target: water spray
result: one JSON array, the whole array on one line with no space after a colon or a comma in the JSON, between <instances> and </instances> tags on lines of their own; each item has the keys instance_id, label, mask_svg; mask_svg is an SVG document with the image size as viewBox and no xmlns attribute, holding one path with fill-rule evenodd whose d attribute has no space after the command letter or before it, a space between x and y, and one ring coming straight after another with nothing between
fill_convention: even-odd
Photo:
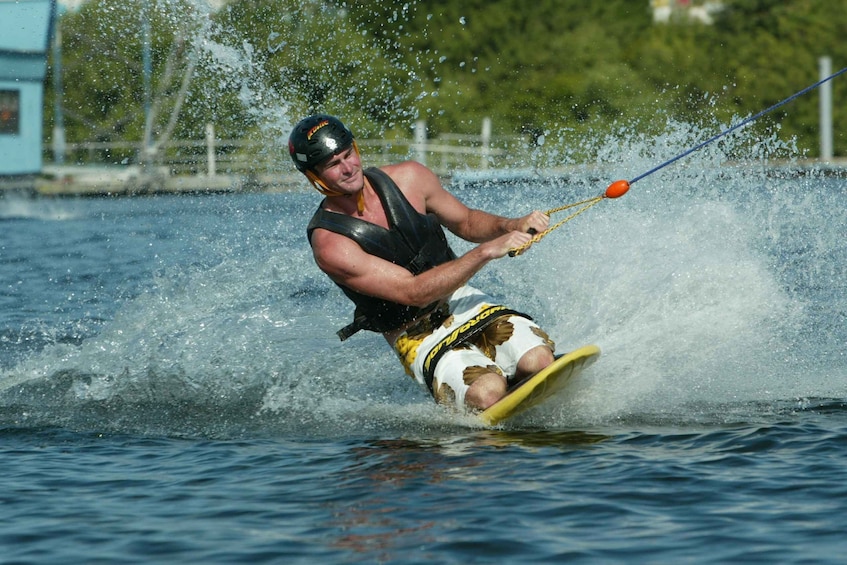
<instances>
[{"instance_id":1,"label":"water spray","mask_svg":"<svg viewBox=\"0 0 847 565\"><path fill-rule=\"evenodd\" d=\"M525 245L514 249L508 253L512 257L519 255L531 245L539 241L546 235L605 198L616 199L626 194L632 184L662 169L763 116L805 94L819 87L825 83L847 72L847 66L750 117L733 126L726 129L706 140L630 180L616 180L608 186L602 195L580 202L552 209L545 212L548 216L556 212L577 206L584 205L583 207L560 222L540 233L535 233L533 239Z\"/></svg>"},{"instance_id":2,"label":"water spray","mask_svg":"<svg viewBox=\"0 0 847 565\"><path fill-rule=\"evenodd\" d=\"M608 198L616 198L625 194L630 185L656 172L736 130L754 121L772 111L817 88L847 71L847 66L837 72L813 84L731 127L719 133L699 144L628 181L622 180L616 181L607 188L604 196Z\"/></svg>"}]
</instances>

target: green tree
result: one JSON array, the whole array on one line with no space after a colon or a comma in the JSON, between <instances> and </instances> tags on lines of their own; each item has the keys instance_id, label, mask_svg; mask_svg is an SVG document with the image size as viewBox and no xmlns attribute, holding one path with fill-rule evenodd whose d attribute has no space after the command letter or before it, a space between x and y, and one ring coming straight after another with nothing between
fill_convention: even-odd
<instances>
[{"instance_id":1,"label":"green tree","mask_svg":"<svg viewBox=\"0 0 847 565\"><path fill-rule=\"evenodd\" d=\"M847 0L725 0L712 26L677 18L669 24L653 24L648 1L516 0L364 0L232 0L219 12L202 11L194 0L131 0L119 4L106 0L90 0L63 18L67 141L145 139L140 13L145 5L151 10L154 116L148 125L153 143L171 137L202 139L206 122L215 123L219 137L250 138L278 145L298 117L319 110L344 116L360 137L408 137L415 119L426 119L430 133L479 134L483 118L492 117L496 136L520 136L525 143L553 134L568 140L601 139L595 132L614 132L622 123L652 134L666 128L668 120L717 128L762 110L817 80L817 58L832 55L836 69L847 64L847 46L840 37L847 24ZM812 155L817 153L817 97L809 94L759 120L747 135L779 126L782 138L797 138L798 147ZM836 104L836 153L846 153L847 110ZM846 78L833 83L836 102L847 95ZM568 157L577 160L594 158L589 146ZM50 117L53 97L48 93L45 110Z\"/></svg>"},{"instance_id":2,"label":"green tree","mask_svg":"<svg viewBox=\"0 0 847 565\"><path fill-rule=\"evenodd\" d=\"M91 0L61 19L64 91L60 97L65 118L66 138L70 141L140 141L147 138L154 150L157 139L170 137L174 132L185 134L185 122L179 119L197 59L197 36L202 33L198 17L185 17L196 12L187 1L179 0L156 4L151 0L131 0L117 4L106 0ZM150 23L151 91L149 111L145 111L143 49L145 16ZM112 160L124 160L133 153L128 149L125 153L108 156ZM52 118L52 105L46 105L47 115ZM54 94L49 89L47 99L52 101Z\"/></svg>"}]
</instances>

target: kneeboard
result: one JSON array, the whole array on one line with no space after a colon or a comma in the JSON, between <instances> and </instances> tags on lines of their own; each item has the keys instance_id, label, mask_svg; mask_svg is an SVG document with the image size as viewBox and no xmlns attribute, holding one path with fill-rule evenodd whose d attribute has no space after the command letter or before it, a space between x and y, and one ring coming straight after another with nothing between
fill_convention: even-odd
<instances>
[{"instance_id":1,"label":"kneeboard","mask_svg":"<svg viewBox=\"0 0 847 565\"><path fill-rule=\"evenodd\" d=\"M497 402L477 415L484 425L495 425L515 415L539 404L565 387L571 379L595 361L600 356L600 349L595 345L589 345L580 348L558 358L546 368L520 383Z\"/></svg>"}]
</instances>

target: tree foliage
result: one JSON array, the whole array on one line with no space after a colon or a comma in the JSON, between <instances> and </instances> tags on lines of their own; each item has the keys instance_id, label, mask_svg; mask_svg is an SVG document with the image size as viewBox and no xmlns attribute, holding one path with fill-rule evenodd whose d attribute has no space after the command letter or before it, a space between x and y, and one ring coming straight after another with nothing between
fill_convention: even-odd
<instances>
[{"instance_id":1,"label":"tree foliage","mask_svg":"<svg viewBox=\"0 0 847 565\"><path fill-rule=\"evenodd\" d=\"M648 1L514 0L438 0L398 2L391 0L233 0L214 13L200 0L90 0L62 18L64 78L63 104L68 141L142 140L144 131L142 53L139 16L146 6L152 26L154 139L171 131L179 138L201 139L206 122L215 122L220 137L262 136L278 141L299 117L318 110L342 115L360 136L408 136L415 120L425 119L431 133L479 133L483 118L491 117L497 134L533 138L552 130L603 131L623 122L660 130L669 118L688 123L724 123L756 113L818 80L817 58L831 55L835 70L847 65L847 45L840 38L847 25L847 0L725 0L712 25L677 19L668 24L654 24ZM779 127L781 138L796 138L798 147L812 155L817 154L818 97L808 94L766 116L759 127ZM833 81L836 132L847 130L846 78ZM835 153L847 153L844 136L836 133ZM45 97L45 113L52 116L52 92ZM181 88L186 93L183 105L174 104Z\"/></svg>"},{"instance_id":2,"label":"tree foliage","mask_svg":"<svg viewBox=\"0 0 847 565\"><path fill-rule=\"evenodd\" d=\"M159 134L178 125L185 124L171 119L175 98L187 76L187 68L195 54L199 30L194 21L179 17L193 8L181 1L170 2L168 10L145 9L143 0L129 0L120 4L104 0L90 0L80 11L67 14L61 19L64 87L62 102L68 139L72 141L90 140L94 141L141 140L144 136L145 118L149 118L151 130ZM142 47L145 40L143 20L148 17L151 59L150 104L146 104ZM48 92L45 108L46 115L52 119L53 92Z\"/></svg>"}]
</instances>

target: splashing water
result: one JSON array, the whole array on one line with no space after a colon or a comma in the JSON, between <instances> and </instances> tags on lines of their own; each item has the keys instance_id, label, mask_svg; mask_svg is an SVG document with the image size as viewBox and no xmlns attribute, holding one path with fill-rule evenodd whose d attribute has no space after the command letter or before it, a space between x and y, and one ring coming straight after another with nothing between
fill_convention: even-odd
<instances>
[{"instance_id":1,"label":"splashing water","mask_svg":"<svg viewBox=\"0 0 847 565\"><path fill-rule=\"evenodd\" d=\"M190 198L163 206L155 199L133 201L129 211L114 201L77 202L64 211L65 221L16 218L22 229L75 241L79 251L43 259L32 242L16 261L23 274L51 272L55 261L68 276L22 300L23 308L46 302L38 321L45 329L37 340L6 336L8 358L24 358L2 371L0 404L8 421L149 430L206 435L244 433L336 434L356 430L454 425L461 420L438 408L403 373L386 344L376 335L360 335L340 345L333 332L348 321L350 307L313 264L302 233L316 196L306 193ZM758 403L790 402L803 397L843 397L844 283L838 266L844 263L837 216L840 179L815 173L712 163L705 153L676 170L643 181L621 199L604 202L547 237L521 257L494 262L473 281L512 306L531 313L565 350L593 341L603 348L603 357L575 383L564 403L527 419L544 427L579 426L629 417L683 421L694 418L725 419L728 408ZM455 183L455 193L471 205L512 215L589 195L605 187L592 172L575 171L562 180ZM621 145L646 154L651 149L626 138ZM454 242L459 253L468 245Z\"/></svg>"},{"instance_id":2,"label":"splashing water","mask_svg":"<svg viewBox=\"0 0 847 565\"><path fill-rule=\"evenodd\" d=\"M0 202L0 220L15 225L1 240L6 267L17 275L4 285L7 308L0 337L0 413L4 425L49 425L208 436L250 434L338 435L379 430L454 426L468 421L440 409L406 377L382 338L362 334L340 345L333 332L348 321L350 307L313 264L303 233L317 196L307 193L51 203ZM574 384L564 401L521 419L515 425L576 427L629 419L653 422L755 418L759 412L806 397L844 397L845 290L839 209L843 177L776 163L794 155L794 149L772 138L750 139L741 131L639 182L625 197L596 206L517 258L494 262L472 282L515 308L532 314L557 342L561 352L593 341L604 350L601 359ZM566 130L545 132L543 143L515 162L532 162L534 170L491 171L484 176L456 173L451 188L469 205L512 216L597 195L614 179L633 177L722 129L669 122L662 133L647 135L634 125L575 139ZM270 25L261 46L245 40L236 29L201 27L202 67L219 88L234 91L270 148L287 133L294 108L285 77L268 77L264 61L271 56L305 57L286 41L296 17ZM424 87L414 81L380 82L328 101L327 106L386 101L398 121L411 121Z\"/></svg>"}]
</instances>

